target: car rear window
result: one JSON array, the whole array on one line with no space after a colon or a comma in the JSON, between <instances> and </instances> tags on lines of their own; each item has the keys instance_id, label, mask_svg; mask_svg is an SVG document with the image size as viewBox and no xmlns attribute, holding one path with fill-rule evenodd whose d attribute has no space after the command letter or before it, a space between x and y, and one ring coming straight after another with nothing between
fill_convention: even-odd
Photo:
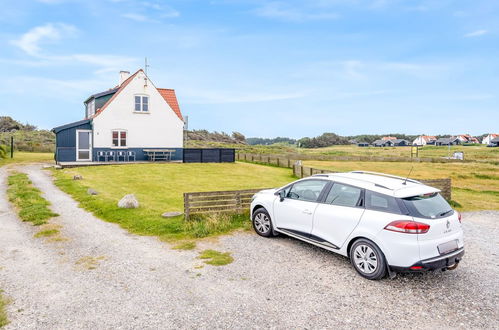
<instances>
[{"instance_id":1,"label":"car rear window","mask_svg":"<svg viewBox=\"0 0 499 330\"><path fill-rule=\"evenodd\" d=\"M417 217L430 218L430 219L446 217L453 214L453 210L446 200L438 193L433 193L429 194L425 194L401 199L407 208L411 216Z\"/></svg>"},{"instance_id":2,"label":"car rear window","mask_svg":"<svg viewBox=\"0 0 499 330\"><path fill-rule=\"evenodd\" d=\"M395 198L391 196L386 195L371 191L366 190L366 208L377 211L387 212L391 213L402 214L401 210Z\"/></svg>"}]
</instances>

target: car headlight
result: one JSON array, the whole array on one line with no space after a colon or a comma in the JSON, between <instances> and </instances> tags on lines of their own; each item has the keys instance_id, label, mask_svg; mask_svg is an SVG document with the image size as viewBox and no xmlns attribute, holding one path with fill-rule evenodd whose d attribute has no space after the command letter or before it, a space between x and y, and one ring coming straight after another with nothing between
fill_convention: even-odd
<instances>
[{"instance_id":1,"label":"car headlight","mask_svg":"<svg viewBox=\"0 0 499 330\"><path fill-rule=\"evenodd\" d=\"M254 194L251 199L252 203L257 197L257 194Z\"/></svg>"}]
</instances>

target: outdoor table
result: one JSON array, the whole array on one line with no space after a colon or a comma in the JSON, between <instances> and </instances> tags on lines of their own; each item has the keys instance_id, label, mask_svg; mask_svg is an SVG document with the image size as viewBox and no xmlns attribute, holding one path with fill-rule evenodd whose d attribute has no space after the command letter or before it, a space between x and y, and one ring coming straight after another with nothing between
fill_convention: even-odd
<instances>
[{"instance_id":1,"label":"outdoor table","mask_svg":"<svg viewBox=\"0 0 499 330\"><path fill-rule=\"evenodd\" d=\"M149 160L154 161L164 161L171 160L174 152L175 152L175 150L169 149L144 149L143 151L147 156Z\"/></svg>"}]
</instances>

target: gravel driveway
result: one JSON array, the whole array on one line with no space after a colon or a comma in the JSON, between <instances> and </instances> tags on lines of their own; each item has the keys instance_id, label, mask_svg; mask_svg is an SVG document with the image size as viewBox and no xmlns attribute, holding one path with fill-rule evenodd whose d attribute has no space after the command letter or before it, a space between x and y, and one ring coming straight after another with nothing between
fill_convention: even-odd
<instances>
[{"instance_id":1,"label":"gravel driveway","mask_svg":"<svg viewBox=\"0 0 499 330\"><path fill-rule=\"evenodd\" d=\"M54 186L48 173L34 165L18 168L26 172L60 215L50 222L60 225L62 234L68 241L56 242L33 238L36 228L17 219L6 199L5 192L6 168L0 168L0 287L12 301L8 308L10 323L7 329L126 328L323 328L327 327L384 328L497 328L499 323L498 307L499 277L499 212L488 211L463 213L466 240L466 255L457 270L451 272L402 275L393 280L369 281L358 276L345 258L286 237L266 239L250 233L239 233L201 242L198 249L211 248L234 253L235 263L222 267L206 266L199 269L198 251L177 251L153 237L143 237L130 234L116 225L102 221L82 209L67 195Z\"/></svg>"}]
</instances>

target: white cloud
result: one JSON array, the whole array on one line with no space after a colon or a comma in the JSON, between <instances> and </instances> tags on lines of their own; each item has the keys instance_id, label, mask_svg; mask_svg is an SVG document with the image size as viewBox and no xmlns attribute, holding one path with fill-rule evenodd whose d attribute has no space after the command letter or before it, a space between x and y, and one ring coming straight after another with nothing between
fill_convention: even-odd
<instances>
[{"instance_id":1,"label":"white cloud","mask_svg":"<svg viewBox=\"0 0 499 330\"><path fill-rule=\"evenodd\" d=\"M291 6L281 2L269 2L258 8L253 12L257 15L262 17L280 19L280 20L300 22L306 21L319 20L327 20L339 18L337 14L332 12L319 10L321 11L312 10L295 6Z\"/></svg>"},{"instance_id":2,"label":"white cloud","mask_svg":"<svg viewBox=\"0 0 499 330\"><path fill-rule=\"evenodd\" d=\"M147 17L147 16L139 14L133 13L125 13L127 14L123 14L122 17L139 22L146 22L151 20Z\"/></svg>"},{"instance_id":3,"label":"white cloud","mask_svg":"<svg viewBox=\"0 0 499 330\"><path fill-rule=\"evenodd\" d=\"M12 44L19 48L34 59L30 61L16 61L16 64L37 67L55 65L69 65L77 63L81 63L91 65L98 67L96 73L106 72L112 70L116 71L131 66L136 66L137 63L136 58L103 54L90 54L80 53L65 55L54 55L43 51L41 45L45 43L55 43L61 41L63 38L73 36L77 31L76 27L70 25L59 23L48 23L44 25L35 27L24 34L18 39L10 41Z\"/></svg>"},{"instance_id":4,"label":"white cloud","mask_svg":"<svg viewBox=\"0 0 499 330\"><path fill-rule=\"evenodd\" d=\"M18 47L29 55L36 56L40 55L41 51L40 44L48 42L56 42L67 36L74 35L77 30L74 26L60 23L47 23L47 24L33 28L21 36L19 39L10 41L12 44Z\"/></svg>"},{"instance_id":5,"label":"white cloud","mask_svg":"<svg viewBox=\"0 0 499 330\"><path fill-rule=\"evenodd\" d=\"M487 33L489 33L487 32L489 31L481 29L483 30L478 30L465 34L464 37L476 37L484 35Z\"/></svg>"},{"instance_id":6,"label":"white cloud","mask_svg":"<svg viewBox=\"0 0 499 330\"><path fill-rule=\"evenodd\" d=\"M121 15L122 17L138 22L151 22L158 23L161 19L168 18L172 18L179 17L180 13L172 7L168 6L156 1L147 1L135 2L126 0L122 0L123 4L119 5L126 8L127 12ZM116 0L111 1L116 2Z\"/></svg>"}]
</instances>

